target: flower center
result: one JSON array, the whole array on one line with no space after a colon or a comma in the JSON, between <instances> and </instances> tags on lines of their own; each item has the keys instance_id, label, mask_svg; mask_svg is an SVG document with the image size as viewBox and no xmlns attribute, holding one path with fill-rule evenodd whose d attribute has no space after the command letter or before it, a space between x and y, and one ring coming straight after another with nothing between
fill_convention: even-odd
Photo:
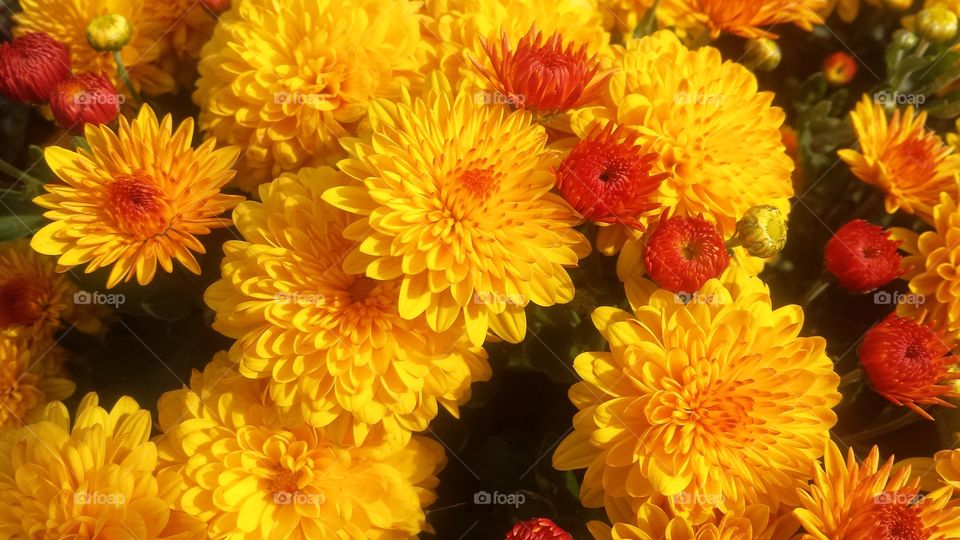
<instances>
[{"instance_id":1,"label":"flower center","mask_svg":"<svg viewBox=\"0 0 960 540\"><path fill-rule=\"evenodd\" d=\"M366 301L375 288L379 285L379 281L363 276L362 276L357 279L349 286L348 291L349 298L352 303L361 303Z\"/></svg>"},{"instance_id":2,"label":"flower center","mask_svg":"<svg viewBox=\"0 0 960 540\"><path fill-rule=\"evenodd\" d=\"M692 261L698 258L702 251L702 243L695 239L686 240L686 243L681 246L681 252L683 257L688 261Z\"/></svg>"},{"instance_id":3,"label":"flower center","mask_svg":"<svg viewBox=\"0 0 960 540\"><path fill-rule=\"evenodd\" d=\"M899 500L888 504L875 504L877 527L880 535L875 537L879 540L924 540L929 537L920 516L920 509L915 505L906 504L906 502L900 502L899 499L908 499L909 493L899 491L896 495Z\"/></svg>"},{"instance_id":4,"label":"flower center","mask_svg":"<svg viewBox=\"0 0 960 540\"><path fill-rule=\"evenodd\" d=\"M459 174L458 182L477 198L485 200L491 196L499 187L499 183L495 174L492 168L484 169L471 169Z\"/></svg>"},{"instance_id":5,"label":"flower center","mask_svg":"<svg viewBox=\"0 0 960 540\"><path fill-rule=\"evenodd\" d=\"M169 227L169 205L164 198L164 194L151 177L141 170L130 174L119 175L107 188L107 210L114 218L121 229L130 234L152 237L164 233Z\"/></svg>"},{"instance_id":6,"label":"flower center","mask_svg":"<svg viewBox=\"0 0 960 540\"><path fill-rule=\"evenodd\" d=\"M937 163L936 154L940 145L937 140L931 137L922 136L909 138L891 149L889 157L891 176L899 177L896 181L900 183L914 184L927 182L935 174Z\"/></svg>"},{"instance_id":7,"label":"flower center","mask_svg":"<svg viewBox=\"0 0 960 540\"><path fill-rule=\"evenodd\" d=\"M42 288L37 280L26 276L16 276L0 285L0 328L6 328L16 325L29 326L38 320L43 314L43 307L41 301Z\"/></svg>"},{"instance_id":8,"label":"flower center","mask_svg":"<svg viewBox=\"0 0 960 540\"><path fill-rule=\"evenodd\" d=\"M291 471L287 469L278 469L271 481L269 491L275 494L282 493L291 494L299 492L298 480L299 482L300 473Z\"/></svg>"}]
</instances>

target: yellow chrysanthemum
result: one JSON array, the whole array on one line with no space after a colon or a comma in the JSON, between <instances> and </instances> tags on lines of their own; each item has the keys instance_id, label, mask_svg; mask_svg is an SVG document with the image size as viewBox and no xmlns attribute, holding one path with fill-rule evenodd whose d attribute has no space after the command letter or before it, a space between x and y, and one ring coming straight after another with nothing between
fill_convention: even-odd
<instances>
[{"instance_id":1,"label":"yellow chrysanthemum","mask_svg":"<svg viewBox=\"0 0 960 540\"><path fill-rule=\"evenodd\" d=\"M788 199L792 194L791 175L793 164L784 147L779 130L784 120L784 111L771 105L773 94L758 91L756 78L743 66L722 59L718 50L708 46L692 51L683 46L672 32L662 31L641 39L629 41L614 65L619 70L612 77L602 106L584 109L572 120L574 131L582 138L595 124L612 122L635 131L640 135L639 144L660 154L654 170L672 172L671 176L662 183L655 199L675 214L691 216L700 215L716 223L725 239L733 234L738 220L753 206L773 204L785 212L789 211ZM600 240L602 250L615 252L627 237L615 227L603 227L611 238Z\"/></svg>"},{"instance_id":2,"label":"yellow chrysanthemum","mask_svg":"<svg viewBox=\"0 0 960 540\"><path fill-rule=\"evenodd\" d=\"M949 194L943 192L940 196L940 203L933 208L931 221L935 230L918 234L906 229L898 228L891 229L892 237L903 241L899 248L908 253L901 264L905 271L902 278L907 281L912 295L905 296L897 308L897 313L901 316L918 319L922 318L956 338L960 338L960 287L960 248L955 239L960 230L960 213L954 200Z\"/></svg>"},{"instance_id":3,"label":"yellow chrysanthemum","mask_svg":"<svg viewBox=\"0 0 960 540\"><path fill-rule=\"evenodd\" d=\"M826 449L822 467L818 461L813 484L800 491L802 506L794 511L807 533L802 536L802 540L861 540L870 539L943 540L960 538L960 502L950 502L953 490L948 486L920 496L917 479L910 481L910 466L894 468L892 457L879 467L879 450L874 446L864 462L858 465L854 451L850 449L845 463L839 448L831 441Z\"/></svg>"},{"instance_id":4,"label":"yellow chrysanthemum","mask_svg":"<svg viewBox=\"0 0 960 540\"><path fill-rule=\"evenodd\" d=\"M627 522L618 522L611 526L598 522L591 522L587 525L595 540L789 540L800 526L794 517L789 514L778 515L767 506L762 504L749 505L742 514L729 513L717 516L711 522L695 524L679 516L675 516L667 509L660 505L647 502L642 505L634 518Z\"/></svg>"},{"instance_id":5,"label":"yellow chrysanthemum","mask_svg":"<svg viewBox=\"0 0 960 540\"><path fill-rule=\"evenodd\" d=\"M481 38L491 41L498 40L503 33L511 44L515 44L534 26L546 36L559 33L565 43L587 46L587 52L592 55L607 50L610 36L604 29L603 15L597 0L426 0L425 34L435 49L435 62L454 87L461 79L478 80L470 59L485 59L486 55L481 43Z\"/></svg>"},{"instance_id":6,"label":"yellow chrysanthemum","mask_svg":"<svg viewBox=\"0 0 960 540\"><path fill-rule=\"evenodd\" d=\"M934 464L938 480L956 490L960 490L960 450L956 449L949 449L938 452L934 457Z\"/></svg>"},{"instance_id":7,"label":"yellow chrysanthemum","mask_svg":"<svg viewBox=\"0 0 960 540\"><path fill-rule=\"evenodd\" d=\"M201 271L192 252L204 253L204 247L196 237L207 234L211 229L228 226L231 220L218 217L234 206L243 197L221 194L220 189L231 180L239 149L235 147L214 150L215 142L212 138L194 150L191 146L194 129L193 119L188 118L174 131L171 115L165 116L160 124L150 106L144 106L134 121L121 118L117 134L105 126L86 126L85 135L91 150L79 149L75 152L64 148L52 146L45 150L46 162L63 182L44 185L49 193L35 198L36 204L49 210L43 215L54 221L36 233L30 245L39 252L58 256L59 271L86 264L86 272L113 265L107 281L107 288L136 277L139 284L147 284L153 279L158 264L171 273L175 259L195 274Z\"/></svg>"},{"instance_id":8,"label":"yellow chrysanthemum","mask_svg":"<svg viewBox=\"0 0 960 540\"><path fill-rule=\"evenodd\" d=\"M329 167L315 169L305 168L296 175L288 174L260 187L261 203L245 202L235 210L236 225L247 240L227 242L222 279L211 286L206 295L207 303L218 313L213 327L238 340L230 351L245 376L270 379L268 392L281 407L299 412L312 425L325 428L339 440L363 441L371 430L375 438L409 438L409 431L423 431L438 412L438 403L456 415L458 404L468 400L472 381L489 379L490 369L483 349L471 347L452 332L442 336L428 330L426 323L403 320L398 311L401 280L376 281L365 276L345 274L341 263L354 244L341 236L353 216L329 205L320 198L325 190L344 184L345 177Z\"/></svg>"},{"instance_id":9,"label":"yellow chrysanthemum","mask_svg":"<svg viewBox=\"0 0 960 540\"><path fill-rule=\"evenodd\" d=\"M110 411L99 407L96 394L88 394L80 404L72 428L67 410L59 401L48 405L39 421L4 434L0 439L0 537L18 540L55 540L67 538L108 538L120 540L198 540L206 538L203 524L170 508L178 493L177 477L172 471L156 473L157 448L149 439L151 428L150 414L129 397L121 398Z\"/></svg>"},{"instance_id":10,"label":"yellow chrysanthemum","mask_svg":"<svg viewBox=\"0 0 960 540\"><path fill-rule=\"evenodd\" d=\"M344 261L345 268L381 281L400 278L399 313L406 320L424 319L434 331L443 332L465 322L467 335L476 346L483 343L488 330L511 342L521 342L526 332L525 306L530 302L544 306L567 302L573 298L573 285L565 267L575 266L589 250L588 240L572 227L578 223L575 213L563 199L552 192L557 154L544 148L547 135L528 112L512 111L505 105L476 104L469 94L454 91L443 76L434 71L423 98L413 98L405 90L399 104L380 99L370 109L372 140L351 140L344 143L352 158L340 162L340 168L359 182L327 191L324 199L345 210L364 216L345 230L344 236L360 243Z\"/></svg>"},{"instance_id":11,"label":"yellow chrysanthemum","mask_svg":"<svg viewBox=\"0 0 960 540\"><path fill-rule=\"evenodd\" d=\"M143 23L160 28L162 54L153 63L170 75L182 86L192 85L196 76L196 66L199 61L202 47L212 36L217 19L200 1L194 0L145 1L143 8L142 17Z\"/></svg>"},{"instance_id":12,"label":"yellow chrysanthemum","mask_svg":"<svg viewBox=\"0 0 960 540\"><path fill-rule=\"evenodd\" d=\"M266 401L266 381L250 380L238 374L222 352L201 373L194 372L190 388L166 393L159 401L160 424L166 433L160 441L161 473L178 473L185 489L174 506L208 523L210 538L230 538L236 540L310 540L331 538L384 540L412 538L426 526L422 507L432 503L437 482L436 473L445 463L443 448L436 442L416 435L405 444L385 446L340 446L327 439L324 431L299 423L289 423L277 418L274 405Z\"/></svg>"},{"instance_id":13,"label":"yellow chrysanthemum","mask_svg":"<svg viewBox=\"0 0 960 540\"><path fill-rule=\"evenodd\" d=\"M75 390L75 384L68 380L58 376L62 361L62 350L57 348L50 340L36 341L7 334L0 334L0 431L19 427L23 424L34 421L47 402L68 398Z\"/></svg>"},{"instance_id":14,"label":"yellow chrysanthemum","mask_svg":"<svg viewBox=\"0 0 960 540\"><path fill-rule=\"evenodd\" d=\"M86 34L88 24L97 17L109 14L122 15L131 25L133 32L128 43L121 49L120 54L134 87L143 92L152 95L175 91L176 85L174 78L154 63L167 51L163 37L168 28L154 21L148 16L144 0L20 0L22 12L13 16L15 35L33 32L45 32L67 46L70 53L72 70L76 73L89 72L108 74L119 91L126 92L124 84L117 74L116 64L111 52L98 52L88 44Z\"/></svg>"},{"instance_id":15,"label":"yellow chrysanthemum","mask_svg":"<svg viewBox=\"0 0 960 540\"><path fill-rule=\"evenodd\" d=\"M338 138L353 134L366 115L368 102L378 96L397 98L399 87L419 78L422 51L427 45L421 40L419 3L406 0L247 0L221 15L212 39L204 46L194 101L201 107L200 124L211 135L246 149L239 184L250 192L261 182L306 165L332 164L343 155Z\"/></svg>"},{"instance_id":16,"label":"yellow chrysanthemum","mask_svg":"<svg viewBox=\"0 0 960 540\"><path fill-rule=\"evenodd\" d=\"M823 22L819 14L828 5L826 0L670 0L676 7L677 12L705 26L715 39L722 33L731 33L747 38L755 38L759 37L776 38L777 36L769 31L770 27L779 24L793 24L809 32L814 25Z\"/></svg>"},{"instance_id":17,"label":"yellow chrysanthemum","mask_svg":"<svg viewBox=\"0 0 960 540\"><path fill-rule=\"evenodd\" d=\"M574 367L584 381L571 387L570 398L580 410L574 420L574 432L561 443L554 456L554 466L562 470L588 468L580 492L585 506L634 504L656 494L671 497L673 510L698 522L705 511L742 512L749 503L790 504L796 501L796 489L813 475L813 461L820 455L836 417L831 409L839 402L838 378L820 337L799 337L804 315L798 305L772 310L768 287L758 278L749 276L733 267L718 279L710 279L686 305L665 289L627 287L634 315L609 306L595 310L593 320L610 345L610 352L588 352L576 357Z\"/></svg>"},{"instance_id":18,"label":"yellow chrysanthemum","mask_svg":"<svg viewBox=\"0 0 960 540\"><path fill-rule=\"evenodd\" d=\"M56 331L66 328L73 328L87 334L99 334L105 329L102 320L109 311L103 306L78 302L82 293L64 274L56 273L55 259L38 254L30 246L28 240L24 239L0 244L0 330L30 339L41 341L51 337Z\"/></svg>"},{"instance_id":19,"label":"yellow chrysanthemum","mask_svg":"<svg viewBox=\"0 0 960 540\"><path fill-rule=\"evenodd\" d=\"M940 194L945 192L957 198L956 174L960 173L960 156L953 153L953 148L945 145L937 134L925 128L926 112L916 113L912 107L896 109L889 121L884 107L869 96L865 96L851 113L851 119L859 141L860 150L841 149L838 154L851 168L852 172L862 181L880 188L886 195L885 203L887 212L892 213L901 210L918 216L929 222Z\"/></svg>"}]
</instances>

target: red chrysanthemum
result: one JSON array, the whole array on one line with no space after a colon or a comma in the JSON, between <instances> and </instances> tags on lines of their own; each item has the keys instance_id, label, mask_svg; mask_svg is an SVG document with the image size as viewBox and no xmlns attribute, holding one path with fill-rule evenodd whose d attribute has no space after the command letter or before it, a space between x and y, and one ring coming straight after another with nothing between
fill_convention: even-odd
<instances>
[{"instance_id":1,"label":"red chrysanthemum","mask_svg":"<svg viewBox=\"0 0 960 540\"><path fill-rule=\"evenodd\" d=\"M46 102L56 86L71 75L69 54L65 46L46 33L38 32L26 34L0 46L0 93L13 101L39 103Z\"/></svg>"},{"instance_id":2,"label":"red chrysanthemum","mask_svg":"<svg viewBox=\"0 0 960 540\"><path fill-rule=\"evenodd\" d=\"M538 518L519 522L505 535L505 540L572 540L572 536L549 519L543 518Z\"/></svg>"},{"instance_id":3,"label":"red chrysanthemum","mask_svg":"<svg viewBox=\"0 0 960 540\"><path fill-rule=\"evenodd\" d=\"M908 407L924 417L932 420L931 416L918 406L924 404L938 404L954 407L945 401L941 397L958 397L946 383L960 377L960 373L950 373L948 368L958 360L951 355L942 335L927 325L891 314L867 332L859 349L860 361L873 388L876 392L895 404Z\"/></svg>"},{"instance_id":4,"label":"red chrysanthemum","mask_svg":"<svg viewBox=\"0 0 960 540\"><path fill-rule=\"evenodd\" d=\"M118 116L123 96L119 95L109 78L102 74L86 73L70 78L60 84L50 96L50 104L52 112L59 126L78 134L83 133L85 124L101 125L113 122Z\"/></svg>"},{"instance_id":5,"label":"red chrysanthemum","mask_svg":"<svg viewBox=\"0 0 960 540\"><path fill-rule=\"evenodd\" d=\"M557 170L557 186L561 193L570 204L587 219L603 223L620 223L630 227L642 229L642 225L636 218L660 207L659 203L652 200L652 196L669 173L650 175L651 171L658 157L657 153L648 153L636 146L637 134L607 125L603 128L595 128L570 151Z\"/></svg>"},{"instance_id":6,"label":"red chrysanthemum","mask_svg":"<svg viewBox=\"0 0 960 540\"><path fill-rule=\"evenodd\" d=\"M827 244L825 250L825 264L827 271L833 275L842 286L853 292L863 293L871 291L887 284L901 275L901 256L897 250L901 242L890 238L890 234L881 227L870 224L863 220L852 220L839 229Z\"/></svg>"},{"instance_id":7,"label":"red chrysanthemum","mask_svg":"<svg viewBox=\"0 0 960 540\"><path fill-rule=\"evenodd\" d=\"M476 67L505 98L507 102L516 107L551 114L571 109L591 99L609 77L610 73L601 74L599 60L586 52L586 45L576 48L570 42L564 48L560 33L554 33L547 41L534 26L518 43L516 49L511 49L507 34L502 34L499 42L489 42L481 37L482 45L493 67L492 71L473 58Z\"/></svg>"},{"instance_id":8,"label":"red chrysanthemum","mask_svg":"<svg viewBox=\"0 0 960 540\"><path fill-rule=\"evenodd\" d=\"M650 237L645 247L644 262L648 275L661 287L676 293L691 293L697 291L709 279L719 276L729 263L729 256L722 238L714 224L699 217L675 217L662 220Z\"/></svg>"}]
</instances>

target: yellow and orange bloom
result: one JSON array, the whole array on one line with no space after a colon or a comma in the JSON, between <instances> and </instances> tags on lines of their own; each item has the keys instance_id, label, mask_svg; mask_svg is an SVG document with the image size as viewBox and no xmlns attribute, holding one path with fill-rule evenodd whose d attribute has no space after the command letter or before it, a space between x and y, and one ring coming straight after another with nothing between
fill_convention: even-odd
<instances>
[{"instance_id":1,"label":"yellow and orange bloom","mask_svg":"<svg viewBox=\"0 0 960 540\"><path fill-rule=\"evenodd\" d=\"M633 515L619 515L614 511L613 526L595 521L587 524L595 540L660 540L668 538L674 540L790 540L799 527L798 521L789 512L777 511L763 504L748 505L742 513L710 514L708 521L700 523L674 514L667 499L657 498L641 504Z\"/></svg>"},{"instance_id":2,"label":"yellow and orange bloom","mask_svg":"<svg viewBox=\"0 0 960 540\"><path fill-rule=\"evenodd\" d=\"M157 472L158 457L156 445L149 440L152 425L149 413L128 397L123 397L109 410L99 407L97 394L88 394L80 403L72 425L66 407L58 402L47 405L38 421L0 435L0 537L9 538L113 538L120 540L201 540L207 538L204 524L170 508L180 491L176 475L171 472Z\"/></svg>"},{"instance_id":3,"label":"yellow and orange bloom","mask_svg":"<svg viewBox=\"0 0 960 540\"><path fill-rule=\"evenodd\" d=\"M822 17L817 13L826 7L826 0L676 0L678 11L687 15L706 27L715 39L722 33L731 33L747 38L775 38L776 34L770 32L769 27L778 24L793 24L807 31L812 30L813 25L822 23Z\"/></svg>"},{"instance_id":4,"label":"yellow and orange bloom","mask_svg":"<svg viewBox=\"0 0 960 540\"><path fill-rule=\"evenodd\" d=\"M884 106L865 96L850 115L859 141L860 150L842 149L837 153L851 168L854 175L864 182L880 188L886 195L885 203L887 212L892 213L901 210L930 222L934 208L942 192L957 198L956 174L960 173L960 156L956 155L951 147L945 145L938 135L924 128L927 116L925 112L917 112L911 107L897 109L888 120Z\"/></svg>"},{"instance_id":5,"label":"yellow and orange bloom","mask_svg":"<svg viewBox=\"0 0 960 540\"><path fill-rule=\"evenodd\" d=\"M330 189L323 197L335 206L363 217L345 230L343 235L359 244L343 261L347 271L386 281L400 278L399 311L404 320L424 320L435 333L464 327L472 344L480 346L489 331L510 342L519 343L526 334L525 306L531 302L543 306L571 301L574 291L567 269L590 251L587 239L574 228L580 218L561 196L552 193L559 156L545 148L547 136L528 111L512 111L504 105L476 104L468 93L455 92L444 77L435 71L422 98L405 93L398 104L379 99L370 111L372 139L350 140L346 145L351 156L338 166L356 181L351 185Z\"/></svg>"},{"instance_id":6,"label":"yellow and orange bloom","mask_svg":"<svg viewBox=\"0 0 960 540\"><path fill-rule=\"evenodd\" d=\"M244 147L245 153L240 166L239 184L248 191L282 173L306 166L333 164L344 155L339 138L356 135L359 124L365 119L369 102L376 97L398 98L400 87L415 84L422 79L423 48L428 47L421 39L419 4L405 0L293 0L281 3L271 0L252 0L222 14L210 41L204 46L199 68L200 77L193 98L200 107L199 125L214 138Z\"/></svg>"},{"instance_id":7,"label":"yellow and orange bloom","mask_svg":"<svg viewBox=\"0 0 960 540\"><path fill-rule=\"evenodd\" d=\"M55 346L52 341L33 342L29 338L7 334L0 334L0 432L19 427L36 420L48 402L68 398L75 390L75 384L61 376L60 369L62 365L63 351Z\"/></svg>"},{"instance_id":8,"label":"yellow and orange bloom","mask_svg":"<svg viewBox=\"0 0 960 540\"><path fill-rule=\"evenodd\" d=\"M806 531L801 540L853 540L894 538L932 540L946 540L960 536L960 503L951 500L953 488L944 487L921 496L919 492L918 479L910 480L911 467L907 466L895 468L893 456L881 465L878 448L874 446L865 460L858 464L852 448L848 452L846 461L832 440L827 446L822 465L817 462L815 480L801 491L801 506L794 512Z\"/></svg>"},{"instance_id":9,"label":"yellow and orange bloom","mask_svg":"<svg viewBox=\"0 0 960 540\"><path fill-rule=\"evenodd\" d=\"M446 461L442 446L433 440L417 436L402 444L384 445L342 446L328 439L324 431L278 416L275 406L267 399L266 382L240 376L225 354L221 353L201 372L194 372L189 388L166 393L159 401L159 421L164 434L159 443L159 476L174 475L184 488L173 502L173 508L209 524L209 537L243 540L385 539L414 537L427 526L423 509L434 501L438 473Z\"/></svg>"},{"instance_id":10,"label":"yellow and orange bloom","mask_svg":"<svg viewBox=\"0 0 960 540\"><path fill-rule=\"evenodd\" d=\"M41 253L58 256L58 271L86 264L86 272L112 266L107 281L107 288L135 278L143 286L154 279L158 264L166 273L173 271L173 261L178 261L191 271L199 275L200 267L192 252L205 253L198 237L230 224L230 220L220 216L237 204L242 197L223 194L219 190L232 179L239 148L216 149L212 138L194 150L191 146L194 130L193 120L188 118L175 129L170 114L159 121L149 106L144 106L134 120L121 119L117 133L104 126L87 126L85 133L90 149L71 150L52 146L45 150L46 161L62 182L44 185L48 193L35 199L36 204L46 209L45 216L53 221L36 233L31 242L32 247Z\"/></svg>"},{"instance_id":11,"label":"yellow and orange bloom","mask_svg":"<svg viewBox=\"0 0 960 540\"><path fill-rule=\"evenodd\" d=\"M260 187L261 203L245 202L234 211L238 228L247 241L232 241L225 244L226 257L222 265L223 277L206 291L206 302L217 312L214 328L237 340L230 352L244 376L268 380L268 393L281 409L302 415L311 426L323 427L330 438L360 444L369 439L409 440L411 431L423 431L441 406L456 416L459 405L469 399L471 382L489 379L490 369L483 349L470 346L458 333L433 333L425 321L407 321L400 316L402 281L396 278L382 281L344 272L341 263L355 244L342 236L354 216L331 206L320 198L325 191L347 183L343 174L327 167L302 169L297 175L288 174Z\"/></svg>"},{"instance_id":12,"label":"yellow and orange bloom","mask_svg":"<svg viewBox=\"0 0 960 540\"><path fill-rule=\"evenodd\" d=\"M819 457L837 418L831 409L840 401L839 381L820 337L798 337L804 316L798 305L772 309L769 290L761 280L732 267L719 279L711 279L684 304L670 291L628 282L628 295L634 314L606 307L595 310L593 320L610 345L610 352L586 352L577 357L573 366L584 381L572 386L569 397L580 410L574 421L574 432L560 444L554 456L554 466L562 470L587 468L579 496L587 507L637 505L654 496L670 497L676 514L700 523L710 511L742 512L751 504L797 504L796 488L814 476L813 462Z\"/></svg>"}]
</instances>

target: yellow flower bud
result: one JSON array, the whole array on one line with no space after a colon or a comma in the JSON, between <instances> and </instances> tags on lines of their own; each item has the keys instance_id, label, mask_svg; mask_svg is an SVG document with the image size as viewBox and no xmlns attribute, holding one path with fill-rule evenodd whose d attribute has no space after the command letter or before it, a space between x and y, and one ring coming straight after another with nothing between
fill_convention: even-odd
<instances>
[{"instance_id":1,"label":"yellow flower bud","mask_svg":"<svg viewBox=\"0 0 960 540\"><path fill-rule=\"evenodd\" d=\"M744 64L749 68L760 71L771 71L777 68L782 58L781 50L776 42L770 39L762 38L748 40L745 46Z\"/></svg>"},{"instance_id":2,"label":"yellow flower bud","mask_svg":"<svg viewBox=\"0 0 960 540\"><path fill-rule=\"evenodd\" d=\"M86 33L87 41L94 50L101 51L119 51L131 40L132 28L129 22L124 16L117 14L107 14L94 19L88 24Z\"/></svg>"},{"instance_id":3,"label":"yellow flower bud","mask_svg":"<svg viewBox=\"0 0 960 540\"><path fill-rule=\"evenodd\" d=\"M918 14L916 19L918 32L927 39L933 42L943 42L951 40L956 36L958 28L958 17L953 11L942 5L936 5L929 8L921 10Z\"/></svg>"},{"instance_id":4,"label":"yellow flower bud","mask_svg":"<svg viewBox=\"0 0 960 540\"><path fill-rule=\"evenodd\" d=\"M752 256L766 258L774 256L784 247L787 236L787 225L784 215L778 208L768 205L751 207L737 224L735 240L739 242Z\"/></svg>"}]
</instances>

